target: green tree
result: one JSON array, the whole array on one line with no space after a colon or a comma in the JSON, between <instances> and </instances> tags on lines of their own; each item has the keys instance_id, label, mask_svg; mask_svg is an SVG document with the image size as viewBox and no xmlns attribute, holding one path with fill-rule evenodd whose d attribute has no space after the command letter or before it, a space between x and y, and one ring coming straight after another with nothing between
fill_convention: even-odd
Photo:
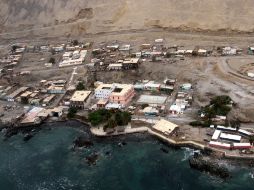
<instances>
[{"instance_id":1,"label":"green tree","mask_svg":"<svg viewBox=\"0 0 254 190\"><path fill-rule=\"evenodd\" d=\"M108 128L113 128L117 126L116 121L114 119L110 119L107 124Z\"/></svg>"},{"instance_id":2,"label":"green tree","mask_svg":"<svg viewBox=\"0 0 254 190\"><path fill-rule=\"evenodd\" d=\"M70 118L74 118L76 116L77 110L76 108L72 107L70 107L68 111L67 117Z\"/></svg>"},{"instance_id":3,"label":"green tree","mask_svg":"<svg viewBox=\"0 0 254 190\"><path fill-rule=\"evenodd\" d=\"M24 104L28 104L29 103L28 98L29 97L21 97L21 103Z\"/></svg>"},{"instance_id":4,"label":"green tree","mask_svg":"<svg viewBox=\"0 0 254 190\"><path fill-rule=\"evenodd\" d=\"M230 123L231 127L236 128L238 131L239 129L241 124L239 120L238 119L236 120L231 120Z\"/></svg>"},{"instance_id":5,"label":"green tree","mask_svg":"<svg viewBox=\"0 0 254 190\"><path fill-rule=\"evenodd\" d=\"M76 90L85 90L85 86L84 86L83 82L79 82L76 87Z\"/></svg>"},{"instance_id":6,"label":"green tree","mask_svg":"<svg viewBox=\"0 0 254 190\"><path fill-rule=\"evenodd\" d=\"M121 113L119 112L118 111L115 115L115 120L118 126L123 126L124 124L123 117Z\"/></svg>"},{"instance_id":7,"label":"green tree","mask_svg":"<svg viewBox=\"0 0 254 190\"><path fill-rule=\"evenodd\" d=\"M107 121L111 118L112 114L109 110L103 109L98 110L90 113L89 112L88 119L94 127L95 126L96 126L102 123Z\"/></svg>"},{"instance_id":8,"label":"green tree","mask_svg":"<svg viewBox=\"0 0 254 190\"><path fill-rule=\"evenodd\" d=\"M55 64L55 58L51 57L49 60L49 63Z\"/></svg>"},{"instance_id":9,"label":"green tree","mask_svg":"<svg viewBox=\"0 0 254 190\"><path fill-rule=\"evenodd\" d=\"M73 43L74 47L75 46L79 45L79 41L78 40L74 40Z\"/></svg>"},{"instance_id":10,"label":"green tree","mask_svg":"<svg viewBox=\"0 0 254 190\"><path fill-rule=\"evenodd\" d=\"M227 105L231 103L231 99L230 97L226 95L221 95L223 96L217 96L213 98L210 102L211 106L212 105L218 106Z\"/></svg>"},{"instance_id":11,"label":"green tree","mask_svg":"<svg viewBox=\"0 0 254 190\"><path fill-rule=\"evenodd\" d=\"M124 125L128 125L128 124L131 120L131 114L130 113L125 111L126 112L122 112L122 116L123 122Z\"/></svg>"}]
</instances>

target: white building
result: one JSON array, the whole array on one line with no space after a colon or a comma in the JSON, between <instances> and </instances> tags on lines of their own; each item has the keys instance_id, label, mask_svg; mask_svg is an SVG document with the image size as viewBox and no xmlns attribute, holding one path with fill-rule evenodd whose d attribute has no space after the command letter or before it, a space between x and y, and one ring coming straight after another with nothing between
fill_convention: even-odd
<instances>
[{"instance_id":1,"label":"white building","mask_svg":"<svg viewBox=\"0 0 254 190\"><path fill-rule=\"evenodd\" d=\"M222 55L236 55L237 53L237 49L236 48L226 47L222 49Z\"/></svg>"},{"instance_id":2,"label":"white building","mask_svg":"<svg viewBox=\"0 0 254 190\"><path fill-rule=\"evenodd\" d=\"M113 84L102 84L98 86L95 90L95 98L98 99L108 99L114 89L112 85Z\"/></svg>"}]
</instances>

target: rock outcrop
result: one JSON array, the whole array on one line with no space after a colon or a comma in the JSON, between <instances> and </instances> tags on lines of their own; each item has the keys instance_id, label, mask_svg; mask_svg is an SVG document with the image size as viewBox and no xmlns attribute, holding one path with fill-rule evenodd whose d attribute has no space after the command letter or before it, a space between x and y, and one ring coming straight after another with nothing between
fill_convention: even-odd
<instances>
[{"instance_id":1,"label":"rock outcrop","mask_svg":"<svg viewBox=\"0 0 254 190\"><path fill-rule=\"evenodd\" d=\"M190 167L194 169L198 170L202 172L207 172L211 174L212 175L220 177L224 179L226 179L230 177L230 174L227 168L223 166L221 166L217 163L210 160L205 159L201 156L195 156L189 159L189 161Z\"/></svg>"}]
</instances>

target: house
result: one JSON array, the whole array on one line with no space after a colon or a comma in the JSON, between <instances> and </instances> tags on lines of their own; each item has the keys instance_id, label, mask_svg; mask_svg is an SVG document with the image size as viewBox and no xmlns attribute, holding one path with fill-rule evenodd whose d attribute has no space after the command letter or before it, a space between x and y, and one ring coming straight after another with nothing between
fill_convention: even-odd
<instances>
[{"instance_id":1,"label":"house","mask_svg":"<svg viewBox=\"0 0 254 190\"><path fill-rule=\"evenodd\" d=\"M254 55L254 47L248 47L248 54L250 55Z\"/></svg>"},{"instance_id":2,"label":"house","mask_svg":"<svg viewBox=\"0 0 254 190\"><path fill-rule=\"evenodd\" d=\"M138 68L138 63L139 65L140 59L138 58L130 58L132 59L127 59L123 60L122 64L124 69L133 69Z\"/></svg>"},{"instance_id":3,"label":"house","mask_svg":"<svg viewBox=\"0 0 254 190\"><path fill-rule=\"evenodd\" d=\"M50 94L64 94L66 92L63 86L60 86L52 85L48 87L47 92Z\"/></svg>"},{"instance_id":4,"label":"house","mask_svg":"<svg viewBox=\"0 0 254 190\"><path fill-rule=\"evenodd\" d=\"M43 102L43 107L44 105L47 106L54 100L55 96L54 94L53 94L49 96L44 99L43 98L42 104Z\"/></svg>"},{"instance_id":5,"label":"house","mask_svg":"<svg viewBox=\"0 0 254 190\"><path fill-rule=\"evenodd\" d=\"M25 115L22 121L21 122L22 125L26 125L37 124L41 123L42 120L43 119L38 116L40 112L42 112L46 109L38 107L35 107L33 108L27 113Z\"/></svg>"},{"instance_id":6,"label":"house","mask_svg":"<svg viewBox=\"0 0 254 190\"><path fill-rule=\"evenodd\" d=\"M235 48L228 47L224 47L222 50L222 55L226 55L224 56L229 55L236 55L237 53L237 49Z\"/></svg>"},{"instance_id":7,"label":"house","mask_svg":"<svg viewBox=\"0 0 254 190\"><path fill-rule=\"evenodd\" d=\"M70 106L73 107L77 108L84 109L85 105L85 102L86 104L91 93L91 91L75 91L75 92L71 98L70 101Z\"/></svg>"},{"instance_id":8,"label":"house","mask_svg":"<svg viewBox=\"0 0 254 190\"><path fill-rule=\"evenodd\" d=\"M159 91L160 89L161 84L153 83L155 82L151 81L149 82L144 85L144 89L150 91Z\"/></svg>"},{"instance_id":9,"label":"house","mask_svg":"<svg viewBox=\"0 0 254 190\"><path fill-rule=\"evenodd\" d=\"M179 128L178 125L175 124L169 121L162 119L160 120L153 126L152 125L152 129L158 132L162 133L166 135L170 135L173 132Z\"/></svg>"},{"instance_id":10,"label":"house","mask_svg":"<svg viewBox=\"0 0 254 190\"><path fill-rule=\"evenodd\" d=\"M6 96L7 101L13 102L14 100L15 102L15 98L29 89L28 87L22 87L16 90L10 94Z\"/></svg>"},{"instance_id":11,"label":"house","mask_svg":"<svg viewBox=\"0 0 254 190\"><path fill-rule=\"evenodd\" d=\"M119 45L117 44L113 45L108 45L106 48L110 50L115 51L119 49Z\"/></svg>"},{"instance_id":12,"label":"house","mask_svg":"<svg viewBox=\"0 0 254 190\"><path fill-rule=\"evenodd\" d=\"M247 72L247 76L253 78L254 78L254 70Z\"/></svg>"},{"instance_id":13,"label":"house","mask_svg":"<svg viewBox=\"0 0 254 190\"><path fill-rule=\"evenodd\" d=\"M231 145L229 143L225 143L214 141L210 141L209 144L209 146L216 148L229 149L227 150L231 149Z\"/></svg>"},{"instance_id":14,"label":"house","mask_svg":"<svg viewBox=\"0 0 254 190\"><path fill-rule=\"evenodd\" d=\"M141 49L150 49L152 47L151 44L142 44L141 47Z\"/></svg>"},{"instance_id":15,"label":"house","mask_svg":"<svg viewBox=\"0 0 254 190\"><path fill-rule=\"evenodd\" d=\"M186 56L191 56L193 54L193 50L186 50L185 53Z\"/></svg>"},{"instance_id":16,"label":"house","mask_svg":"<svg viewBox=\"0 0 254 190\"><path fill-rule=\"evenodd\" d=\"M67 60L71 58L73 54L73 52L65 52L63 55L63 60Z\"/></svg>"},{"instance_id":17,"label":"house","mask_svg":"<svg viewBox=\"0 0 254 190\"><path fill-rule=\"evenodd\" d=\"M130 44L125 44L127 45L122 45L119 49L119 51L125 51L129 52L130 50L130 46L131 48Z\"/></svg>"},{"instance_id":18,"label":"house","mask_svg":"<svg viewBox=\"0 0 254 190\"><path fill-rule=\"evenodd\" d=\"M121 109L122 108L121 104L115 103L109 103L104 107L109 110L114 109Z\"/></svg>"},{"instance_id":19,"label":"house","mask_svg":"<svg viewBox=\"0 0 254 190\"><path fill-rule=\"evenodd\" d=\"M203 49L198 49L197 54L200 56L207 56L207 50Z\"/></svg>"},{"instance_id":20,"label":"house","mask_svg":"<svg viewBox=\"0 0 254 190\"><path fill-rule=\"evenodd\" d=\"M190 90L192 87L193 86L189 83L185 83L183 84L179 87L183 90Z\"/></svg>"},{"instance_id":21,"label":"house","mask_svg":"<svg viewBox=\"0 0 254 190\"><path fill-rule=\"evenodd\" d=\"M53 50L58 53L59 52L65 51L64 50L64 45L60 45L58 46L52 47Z\"/></svg>"},{"instance_id":22,"label":"house","mask_svg":"<svg viewBox=\"0 0 254 190\"><path fill-rule=\"evenodd\" d=\"M106 68L109 70L122 70L123 66L121 63L118 63L114 64L108 64L110 65Z\"/></svg>"},{"instance_id":23,"label":"house","mask_svg":"<svg viewBox=\"0 0 254 190\"><path fill-rule=\"evenodd\" d=\"M162 39L155 39L155 43L156 43L160 44L164 42L164 40Z\"/></svg>"},{"instance_id":24,"label":"house","mask_svg":"<svg viewBox=\"0 0 254 190\"><path fill-rule=\"evenodd\" d=\"M100 99L97 103L97 108L105 108L108 102L108 100L104 99Z\"/></svg>"},{"instance_id":25,"label":"house","mask_svg":"<svg viewBox=\"0 0 254 190\"><path fill-rule=\"evenodd\" d=\"M147 107L142 110L142 111L145 115L152 116L157 116L159 112L156 108L152 107Z\"/></svg>"},{"instance_id":26,"label":"house","mask_svg":"<svg viewBox=\"0 0 254 190\"><path fill-rule=\"evenodd\" d=\"M182 109L181 105L174 104L170 106L169 111L171 114L182 114L183 113L183 109Z\"/></svg>"}]
</instances>

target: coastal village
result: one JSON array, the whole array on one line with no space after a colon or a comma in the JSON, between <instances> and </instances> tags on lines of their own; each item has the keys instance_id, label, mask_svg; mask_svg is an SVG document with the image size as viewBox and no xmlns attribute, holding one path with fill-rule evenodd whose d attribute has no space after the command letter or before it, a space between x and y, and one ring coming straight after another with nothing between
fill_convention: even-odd
<instances>
[{"instance_id":1,"label":"coastal village","mask_svg":"<svg viewBox=\"0 0 254 190\"><path fill-rule=\"evenodd\" d=\"M153 77L141 78L138 73L133 79L127 79L128 75L132 76L138 71L142 73L143 66L147 64L159 64L166 65L181 64L187 61L224 57L254 56L254 50L252 46L243 48L226 46L210 47L202 47L198 46L186 47L176 45L168 46L163 38L139 44L128 43L119 41L102 42L98 43L74 40L61 44L39 44L19 43L11 44L1 53L0 62L0 112L1 126L6 133L32 126L35 127L44 122L64 121L68 119L75 119L91 125L91 132L97 136L111 136L135 133L149 133L174 146L189 146L204 150L212 150L224 157L235 158L254 158L254 130L253 126L242 127L241 122L236 118L228 118L228 114L236 104L228 95L223 94L209 98L211 103L200 106L195 103L197 85L191 81L178 77L169 75L162 80ZM233 75L250 81L254 80L254 70L253 63L247 63L238 68L231 68L229 72ZM128 73L125 79L118 81L118 73Z\"/></svg>"}]
</instances>

